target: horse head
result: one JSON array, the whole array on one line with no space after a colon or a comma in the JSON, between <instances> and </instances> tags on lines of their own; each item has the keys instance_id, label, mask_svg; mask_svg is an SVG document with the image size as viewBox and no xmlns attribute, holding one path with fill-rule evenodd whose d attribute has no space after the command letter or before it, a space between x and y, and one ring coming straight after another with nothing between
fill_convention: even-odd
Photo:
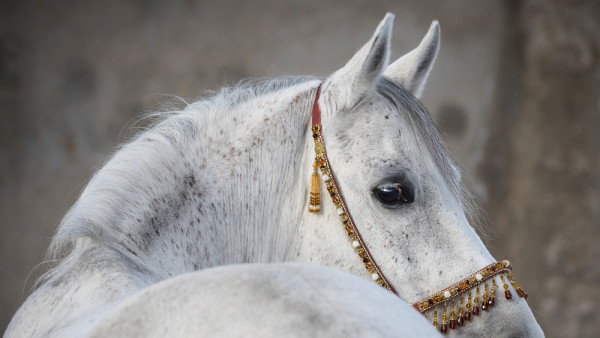
<instances>
[{"instance_id":1,"label":"horse head","mask_svg":"<svg viewBox=\"0 0 600 338\"><path fill-rule=\"evenodd\" d=\"M417 48L388 65L393 15L388 14L380 24L373 36L346 64L322 83L317 103L321 121L315 136L316 166L327 188L321 199L321 211L305 214L298 239L300 259L337 267L374 280L427 314L430 320L444 332L450 327L465 326L451 332L487 336L525 336L542 334L524 298L511 295L526 296L507 270L511 263L495 261L469 222L469 215L472 211L460 174L431 118L419 100L439 50L440 28L435 21Z\"/></svg>"}]
</instances>

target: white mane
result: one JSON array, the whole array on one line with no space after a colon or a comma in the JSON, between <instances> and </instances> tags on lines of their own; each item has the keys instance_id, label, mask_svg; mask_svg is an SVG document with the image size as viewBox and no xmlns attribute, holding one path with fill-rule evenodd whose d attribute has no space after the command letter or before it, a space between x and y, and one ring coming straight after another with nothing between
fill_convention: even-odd
<instances>
[{"instance_id":1,"label":"white mane","mask_svg":"<svg viewBox=\"0 0 600 338\"><path fill-rule=\"evenodd\" d=\"M70 252L70 256L76 256L78 251L84 250L91 241L110 247L126 255L136 255L135 247L147 245L152 233L159 234L158 223L177 219L189 192L178 189L195 184L196 180L204 179L185 172L193 169L190 157L200 161L198 169L205 169L216 165L210 162L209 153L215 150L212 143L235 137L239 130L220 130L215 134L215 126L222 125L221 121L228 118L241 122L239 128L253 119L244 112L244 107L254 100L281 90L316 79L304 76L287 77L265 80L246 80L232 87L226 87L209 97L189 104L182 110L174 112L151 114L158 122L121 147L93 177L76 203L63 219L51 243L49 254L53 259ZM140 209L151 213L148 224L140 224L144 216ZM62 270L62 265L43 277L48 278ZM185 152L192 149L189 145L199 145L192 154ZM217 177L223 176L223 172L210 172ZM155 209L151 210L144 203L151 203ZM182 181L178 184L172 180L176 177Z\"/></svg>"}]
</instances>

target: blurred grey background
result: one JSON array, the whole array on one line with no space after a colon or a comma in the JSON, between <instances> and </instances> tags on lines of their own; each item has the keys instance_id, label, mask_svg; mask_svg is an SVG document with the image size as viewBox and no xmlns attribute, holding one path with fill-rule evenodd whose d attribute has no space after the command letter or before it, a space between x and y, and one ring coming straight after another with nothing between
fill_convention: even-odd
<instances>
[{"instance_id":1,"label":"blurred grey background","mask_svg":"<svg viewBox=\"0 0 600 338\"><path fill-rule=\"evenodd\" d=\"M394 59L417 45L433 19L439 19L442 29L442 47L423 99L442 131L483 207L489 235L486 243L496 258L513 260L515 276L530 294L528 302L549 337L598 336L600 293L600 72L599 62L600 10L598 1L400 1L396 0L280 1L139 1L2 1L0 10L0 332L29 293L36 278L48 267L41 263L52 233L93 172L100 167L115 146L135 133L133 122L168 98L155 94L172 94L189 98L243 78L298 74L328 75L343 65L370 36L387 10L396 14L393 42Z\"/></svg>"}]
</instances>

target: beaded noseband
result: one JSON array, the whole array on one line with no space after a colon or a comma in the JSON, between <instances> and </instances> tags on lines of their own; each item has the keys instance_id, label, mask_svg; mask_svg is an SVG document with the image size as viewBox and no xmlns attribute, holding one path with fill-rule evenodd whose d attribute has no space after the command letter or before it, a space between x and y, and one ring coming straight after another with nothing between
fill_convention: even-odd
<instances>
[{"instance_id":1,"label":"beaded noseband","mask_svg":"<svg viewBox=\"0 0 600 338\"><path fill-rule=\"evenodd\" d=\"M428 314L433 311L432 324L443 333L463 325L468 321L480 314L480 310L486 311L495 305L496 280L494 276L499 276L502 283L506 300L511 300L512 296L507 281L512 285L519 297L527 299L527 295L512 277L511 272L512 267L509 261L506 260L489 265L456 283L422 300L411 305L428 319ZM398 295L373 258L352 218L348 208L340 192L328 159L322 135L321 114L318 102L320 95L321 84L319 85L313 107L312 116L312 128L315 152L315 159L310 191L309 212L317 214L320 210L319 172L336 209L338 215L345 229L352 246L361 259L366 269L375 283ZM441 322L438 327L438 309L442 311ZM484 290L480 300L480 293L482 286ZM451 311L448 313L449 302ZM454 310L458 306L458 313Z\"/></svg>"}]
</instances>

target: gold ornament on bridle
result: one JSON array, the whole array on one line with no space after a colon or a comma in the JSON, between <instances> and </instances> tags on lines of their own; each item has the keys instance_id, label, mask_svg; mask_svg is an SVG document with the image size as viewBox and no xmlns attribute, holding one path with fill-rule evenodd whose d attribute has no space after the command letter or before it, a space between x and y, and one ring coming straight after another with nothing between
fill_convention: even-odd
<instances>
[{"instance_id":1,"label":"gold ornament on bridle","mask_svg":"<svg viewBox=\"0 0 600 338\"><path fill-rule=\"evenodd\" d=\"M493 263L468 276L460 281L426 298L411 305L429 319L428 313L433 311L432 324L443 333L462 326L480 314L480 310L486 311L495 306L496 276L499 276L503 286L505 297L508 301L513 298L506 280L510 283L520 298L527 299L527 295L514 279L511 274L512 266L509 261L505 260ZM354 222L347 206L339 190L328 158L323 139L319 103L321 85L318 86L313 108L312 127L315 155L311 180L310 197L308 209L310 213L317 214L320 210L319 172L334 205L351 244L363 263L374 282L393 293L398 294L374 260ZM442 312L441 324L438 320L438 312ZM458 313L454 312L456 303L458 303ZM483 293L480 301L480 293L483 286ZM448 307L450 307L450 312L448 318ZM465 294L467 299L465 304Z\"/></svg>"}]
</instances>

